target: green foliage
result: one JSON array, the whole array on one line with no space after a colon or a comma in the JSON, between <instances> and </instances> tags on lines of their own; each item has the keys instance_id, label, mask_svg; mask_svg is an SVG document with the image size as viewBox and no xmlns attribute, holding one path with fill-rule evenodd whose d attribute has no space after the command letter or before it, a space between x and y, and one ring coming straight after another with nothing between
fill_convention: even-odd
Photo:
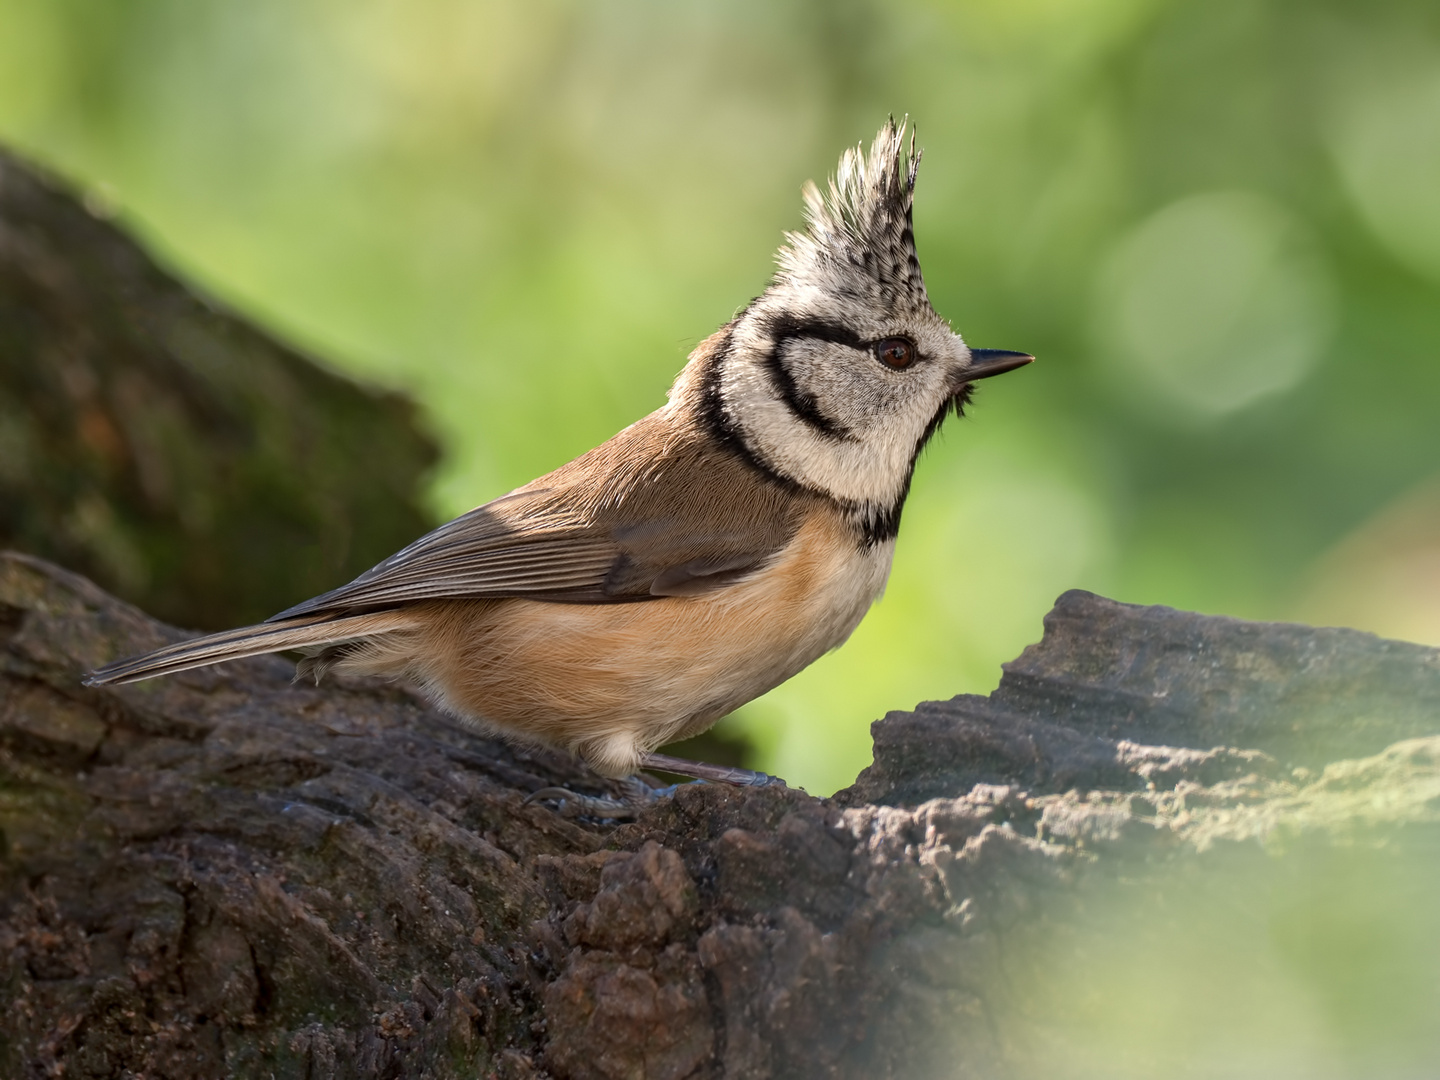
<instances>
[{"instance_id":1,"label":"green foliage","mask_svg":"<svg viewBox=\"0 0 1440 1080\"><path fill-rule=\"evenodd\" d=\"M799 183L829 172L843 144L869 139L887 113L910 114L924 144L916 230L933 302L973 343L1036 352L1037 365L982 389L971 419L950 429L919 470L889 594L844 649L743 712L770 769L819 791L845 784L868 757L867 722L888 708L994 685L997 664L1039 636L1039 617L1064 587L1258 618L1308 617L1440 641L1440 519L1422 509L1440 438L1440 8L1420 0L1068 0L793 0L789 3L519 0L129 0L0 0L0 136L87 183L185 274L350 371L415 393L449 452L431 496L442 513L459 512L570 458L657 405L686 351L764 286L781 230L799 223Z\"/></svg>"}]
</instances>

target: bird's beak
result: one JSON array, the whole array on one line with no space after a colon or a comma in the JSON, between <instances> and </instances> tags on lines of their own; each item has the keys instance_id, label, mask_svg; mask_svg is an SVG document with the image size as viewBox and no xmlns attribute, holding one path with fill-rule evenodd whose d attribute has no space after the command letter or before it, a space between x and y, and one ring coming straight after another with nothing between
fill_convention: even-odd
<instances>
[{"instance_id":1,"label":"bird's beak","mask_svg":"<svg viewBox=\"0 0 1440 1080\"><path fill-rule=\"evenodd\" d=\"M970 364L958 373L958 382L967 383L1001 374L1029 364L1035 360L1034 356L1021 352L993 349L970 349Z\"/></svg>"}]
</instances>

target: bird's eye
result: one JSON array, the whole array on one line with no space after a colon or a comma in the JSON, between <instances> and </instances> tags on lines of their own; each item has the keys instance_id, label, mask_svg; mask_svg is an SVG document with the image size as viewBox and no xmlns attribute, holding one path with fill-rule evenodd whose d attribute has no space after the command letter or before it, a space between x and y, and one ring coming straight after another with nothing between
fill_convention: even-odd
<instances>
[{"instance_id":1,"label":"bird's eye","mask_svg":"<svg viewBox=\"0 0 1440 1080\"><path fill-rule=\"evenodd\" d=\"M880 340L875 347L877 358L888 367L897 370L908 368L915 361L915 345L907 339L899 337L893 337Z\"/></svg>"}]
</instances>

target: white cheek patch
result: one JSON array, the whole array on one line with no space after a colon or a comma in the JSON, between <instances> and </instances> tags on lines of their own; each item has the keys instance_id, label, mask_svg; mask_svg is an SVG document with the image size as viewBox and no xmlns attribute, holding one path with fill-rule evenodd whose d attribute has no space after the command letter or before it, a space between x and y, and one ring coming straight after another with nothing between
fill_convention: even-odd
<instances>
[{"instance_id":1,"label":"white cheek patch","mask_svg":"<svg viewBox=\"0 0 1440 1080\"><path fill-rule=\"evenodd\" d=\"M928 402L942 399L946 392L930 384L943 381L943 374L935 368L897 372L885 371L871 349L861 350L813 339L795 338L785 344L785 363L797 388L813 399L818 410L856 438L869 439L874 429L894 428L898 419L902 427L912 411L932 414ZM928 404L916 410L917 398Z\"/></svg>"},{"instance_id":2,"label":"white cheek patch","mask_svg":"<svg viewBox=\"0 0 1440 1080\"><path fill-rule=\"evenodd\" d=\"M903 493L915 447L934 410L921 399L911 403L909 411L890 414L883 424L870 424L856 431L853 438L835 438L822 434L798 417L775 393L770 376L759 361L733 358L721 375L720 394L727 415L752 451L775 470L813 489L847 502L890 506Z\"/></svg>"}]
</instances>

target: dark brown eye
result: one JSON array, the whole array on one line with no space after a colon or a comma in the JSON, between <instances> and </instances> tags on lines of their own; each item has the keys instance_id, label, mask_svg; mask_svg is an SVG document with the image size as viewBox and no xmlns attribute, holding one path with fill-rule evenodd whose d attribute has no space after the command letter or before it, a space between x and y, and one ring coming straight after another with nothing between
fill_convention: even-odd
<instances>
[{"instance_id":1,"label":"dark brown eye","mask_svg":"<svg viewBox=\"0 0 1440 1080\"><path fill-rule=\"evenodd\" d=\"M897 337L880 340L875 346L877 358L888 367L898 370L908 368L915 361L915 346L908 339Z\"/></svg>"}]
</instances>

